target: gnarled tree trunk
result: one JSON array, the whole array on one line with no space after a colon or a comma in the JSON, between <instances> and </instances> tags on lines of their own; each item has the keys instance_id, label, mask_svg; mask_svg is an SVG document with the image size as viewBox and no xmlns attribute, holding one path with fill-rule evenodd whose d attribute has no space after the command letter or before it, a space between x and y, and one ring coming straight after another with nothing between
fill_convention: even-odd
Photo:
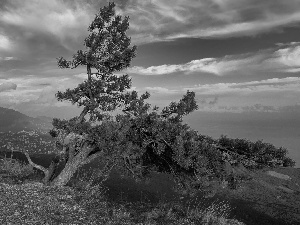
<instances>
[{"instance_id":1,"label":"gnarled tree trunk","mask_svg":"<svg viewBox=\"0 0 300 225\"><path fill-rule=\"evenodd\" d=\"M57 177L54 178L50 183L51 186L64 186L69 182L72 177L80 167L87 163L86 160L89 153L90 148L85 147L75 156L70 159L66 164L64 168Z\"/></svg>"},{"instance_id":2,"label":"gnarled tree trunk","mask_svg":"<svg viewBox=\"0 0 300 225\"><path fill-rule=\"evenodd\" d=\"M43 171L45 175L43 182L45 185L54 186L65 186L80 167L86 164L99 157L104 153L102 152L98 152L94 154L90 155L88 155L92 152L93 148L91 148L86 145L79 150L79 152L75 155L74 156L74 151L69 151L69 157L69 158L62 171L55 177L53 177L56 169L58 165L58 162L56 162L52 161L48 169L42 166L36 164L32 162L28 153L25 153L26 156L29 162L29 164L38 169ZM73 154L72 157L70 154Z\"/></svg>"}]
</instances>

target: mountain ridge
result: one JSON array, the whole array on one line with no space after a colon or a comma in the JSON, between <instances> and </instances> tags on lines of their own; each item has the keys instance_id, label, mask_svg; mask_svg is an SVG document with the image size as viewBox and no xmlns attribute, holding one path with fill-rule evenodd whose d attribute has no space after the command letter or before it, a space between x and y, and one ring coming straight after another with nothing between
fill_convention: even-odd
<instances>
[{"instance_id":1,"label":"mountain ridge","mask_svg":"<svg viewBox=\"0 0 300 225\"><path fill-rule=\"evenodd\" d=\"M15 110L2 107L0 107L0 132L18 132L23 130L26 131L36 131L42 133L48 132L52 127L52 118L42 116L34 118L26 115L22 113Z\"/></svg>"}]
</instances>

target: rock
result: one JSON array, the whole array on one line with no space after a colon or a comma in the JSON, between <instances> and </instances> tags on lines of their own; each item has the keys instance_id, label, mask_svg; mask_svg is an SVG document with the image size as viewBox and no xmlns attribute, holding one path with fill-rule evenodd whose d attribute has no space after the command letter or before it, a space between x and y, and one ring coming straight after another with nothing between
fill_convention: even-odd
<instances>
[{"instance_id":1,"label":"rock","mask_svg":"<svg viewBox=\"0 0 300 225\"><path fill-rule=\"evenodd\" d=\"M275 172L276 171L267 171L266 173L271 176L281 179L287 180L291 180L291 177L290 176Z\"/></svg>"},{"instance_id":2,"label":"rock","mask_svg":"<svg viewBox=\"0 0 300 225\"><path fill-rule=\"evenodd\" d=\"M226 177L232 174L233 173L233 169L231 165L228 161L225 161L223 165L223 169L225 173L225 175Z\"/></svg>"},{"instance_id":3,"label":"rock","mask_svg":"<svg viewBox=\"0 0 300 225\"><path fill-rule=\"evenodd\" d=\"M294 190L292 190L288 188L282 186L278 186L277 188L282 190L288 193L294 193Z\"/></svg>"}]
</instances>

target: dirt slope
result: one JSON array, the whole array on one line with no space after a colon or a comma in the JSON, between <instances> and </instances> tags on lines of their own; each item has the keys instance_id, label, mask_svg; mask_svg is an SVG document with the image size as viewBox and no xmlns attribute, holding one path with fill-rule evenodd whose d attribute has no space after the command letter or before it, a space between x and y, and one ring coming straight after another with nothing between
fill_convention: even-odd
<instances>
[{"instance_id":1,"label":"dirt slope","mask_svg":"<svg viewBox=\"0 0 300 225\"><path fill-rule=\"evenodd\" d=\"M253 179L240 184L240 187L236 190L225 190L219 194L221 198L226 198L235 208L232 213L236 215L236 218L248 225L272 225L286 225L284 224L296 225L300 225L300 168L270 168L250 173Z\"/></svg>"}]
</instances>

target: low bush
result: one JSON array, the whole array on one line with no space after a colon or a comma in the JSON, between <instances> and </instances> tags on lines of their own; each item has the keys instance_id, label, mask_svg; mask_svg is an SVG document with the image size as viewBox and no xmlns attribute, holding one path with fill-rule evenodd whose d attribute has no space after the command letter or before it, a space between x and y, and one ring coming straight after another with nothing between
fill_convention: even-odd
<instances>
[{"instance_id":1,"label":"low bush","mask_svg":"<svg viewBox=\"0 0 300 225\"><path fill-rule=\"evenodd\" d=\"M245 167L249 167L248 160L252 161L252 167L256 168L269 167L276 167L280 166L289 167L295 167L295 162L287 156L288 150L283 147L276 148L273 144L263 142L261 139L255 142L245 139L235 138L235 139L222 135L217 141L218 145L228 149L233 152L245 157L243 158L245 159L241 161Z\"/></svg>"},{"instance_id":2,"label":"low bush","mask_svg":"<svg viewBox=\"0 0 300 225\"><path fill-rule=\"evenodd\" d=\"M17 177L25 177L31 174L35 173L35 171L31 165L23 163L16 159L10 158L6 158L5 156L5 158L0 160L0 170L10 175Z\"/></svg>"}]
</instances>

